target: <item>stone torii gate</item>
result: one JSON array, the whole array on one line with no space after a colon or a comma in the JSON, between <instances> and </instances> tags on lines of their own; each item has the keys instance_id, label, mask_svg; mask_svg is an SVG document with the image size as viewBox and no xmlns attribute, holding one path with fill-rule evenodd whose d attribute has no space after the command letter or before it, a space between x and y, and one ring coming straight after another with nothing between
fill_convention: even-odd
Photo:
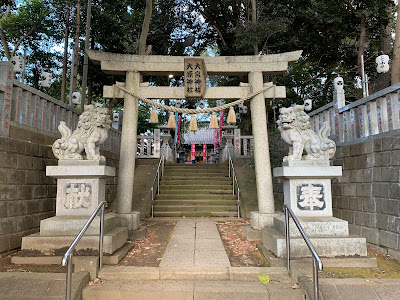
<instances>
[{"instance_id":1,"label":"stone torii gate","mask_svg":"<svg viewBox=\"0 0 400 300\"><path fill-rule=\"evenodd\" d=\"M160 56L154 55L144 56L112 53L89 50L88 54L93 63L101 65L101 69L107 74L122 75L126 76L125 84L117 82L117 85L123 85L126 90L142 97L150 99L185 99L185 92L184 87L155 87L141 81L141 75L184 75L184 59L189 57L177 56ZM207 87L203 99L240 99L274 84L263 82L263 74L281 74L287 71L288 64L298 61L302 51L294 51L285 53L259 56L201 57L204 61L208 75L231 75L248 76L249 83L231 87ZM254 145L254 155L259 212L252 212L251 225L253 229L261 229L272 224L275 211L272 184L267 127L265 99L280 98L286 98L285 86L276 86L253 97L250 104ZM131 230L136 230L139 226L140 213L132 211L132 203L136 149L136 137L138 117L138 101L131 95L113 86L104 86L104 98L124 98L124 114L122 130L120 159L117 194L117 214L120 226L126 226Z\"/></svg>"}]
</instances>

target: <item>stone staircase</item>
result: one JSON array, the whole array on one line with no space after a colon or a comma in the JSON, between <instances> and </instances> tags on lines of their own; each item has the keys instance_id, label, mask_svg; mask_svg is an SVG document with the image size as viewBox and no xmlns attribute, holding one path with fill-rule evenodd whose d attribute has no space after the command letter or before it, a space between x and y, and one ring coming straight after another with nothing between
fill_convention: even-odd
<instances>
[{"instance_id":1,"label":"stone staircase","mask_svg":"<svg viewBox=\"0 0 400 300\"><path fill-rule=\"evenodd\" d=\"M160 194L156 195L154 209L154 217L237 217L237 196L232 194L232 179L228 174L228 165L225 163L221 164L166 164L164 175L160 183Z\"/></svg>"}]
</instances>

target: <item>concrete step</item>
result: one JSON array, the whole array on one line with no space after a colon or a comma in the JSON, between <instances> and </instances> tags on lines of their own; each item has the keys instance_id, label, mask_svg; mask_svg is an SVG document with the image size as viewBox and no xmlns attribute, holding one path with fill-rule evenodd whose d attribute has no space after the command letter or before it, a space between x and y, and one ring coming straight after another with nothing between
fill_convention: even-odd
<instances>
[{"instance_id":1,"label":"concrete step","mask_svg":"<svg viewBox=\"0 0 400 300\"><path fill-rule=\"evenodd\" d=\"M157 267L114 266L104 266L99 272L98 277L104 280L127 280L131 281L146 280L210 280L254 281L259 282L258 275L264 273L270 276L271 281L278 282L284 282L291 281L286 267L234 267L212 266L207 266Z\"/></svg>"},{"instance_id":2,"label":"concrete step","mask_svg":"<svg viewBox=\"0 0 400 300\"><path fill-rule=\"evenodd\" d=\"M195 200L189 199L173 200L165 199L157 199L157 200L154 205L171 205L169 206L176 205L227 205L236 205L236 201L235 200L231 200L205 199L197 199Z\"/></svg>"},{"instance_id":3,"label":"concrete step","mask_svg":"<svg viewBox=\"0 0 400 300\"><path fill-rule=\"evenodd\" d=\"M187 190L183 189L182 190L176 189L167 189L161 190L160 188L160 194L165 195L175 195L173 194L180 195L191 195L196 192L199 192L204 195L207 194L225 195L229 195L232 194L232 189L227 190L221 189L211 189L203 188L205 189L194 190L196 191L191 190Z\"/></svg>"},{"instance_id":4,"label":"concrete step","mask_svg":"<svg viewBox=\"0 0 400 300\"><path fill-rule=\"evenodd\" d=\"M237 217L237 211L188 211L158 212L154 211L154 217Z\"/></svg>"},{"instance_id":5,"label":"concrete step","mask_svg":"<svg viewBox=\"0 0 400 300\"><path fill-rule=\"evenodd\" d=\"M219 177L213 180L212 180L208 178L198 178L192 179L185 177L183 177L179 179L171 179L168 177L163 177L161 181L161 184L170 185L205 185L212 184L210 185L228 184L232 184L232 178L230 177Z\"/></svg>"},{"instance_id":6,"label":"concrete step","mask_svg":"<svg viewBox=\"0 0 400 300\"><path fill-rule=\"evenodd\" d=\"M173 190L188 190L192 191L199 190L232 190L232 184L223 184L219 185L211 184L206 185L206 184L186 185L173 184L167 185L162 182L160 185L160 193L163 193L164 191Z\"/></svg>"},{"instance_id":7,"label":"concrete step","mask_svg":"<svg viewBox=\"0 0 400 300\"><path fill-rule=\"evenodd\" d=\"M176 222L182 219L181 217L153 217L155 218L148 217L150 218L146 218L142 219L145 221L152 222ZM243 218L238 218L237 215L233 217L206 217L216 222L243 222L246 220ZM187 219L197 219L197 217L184 217Z\"/></svg>"},{"instance_id":8,"label":"concrete step","mask_svg":"<svg viewBox=\"0 0 400 300\"><path fill-rule=\"evenodd\" d=\"M228 167L228 164L166 164L165 167L165 169L225 169L225 171Z\"/></svg>"},{"instance_id":9,"label":"concrete step","mask_svg":"<svg viewBox=\"0 0 400 300\"><path fill-rule=\"evenodd\" d=\"M65 299L65 284L66 278L65 273L51 273L17 272L0 272L0 299L5 300L23 300ZM81 291L89 281L89 272L78 272L73 274L71 288L71 299L76 300L81 299Z\"/></svg>"},{"instance_id":10,"label":"concrete step","mask_svg":"<svg viewBox=\"0 0 400 300\"><path fill-rule=\"evenodd\" d=\"M216 180L214 181L221 180L228 180L232 181L232 177L229 177L228 174L223 175L213 174L208 174L198 175L190 173L186 174L178 173L180 174L170 175L162 177L162 180L180 181L183 180L195 180L193 181L202 180Z\"/></svg>"},{"instance_id":11,"label":"concrete step","mask_svg":"<svg viewBox=\"0 0 400 300\"><path fill-rule=\"evenodd\" d=\"M149 281L107 281L103 283L86 287L83 291L82 296L82 300L90 300L94 299L99 300L144 300L202 300L206 299L211 300L222 300L226 299L233 300L257 300L261 299L268 300L297 300L304 299L304 293L301 289L295 290L291 289L290 285L272 284L264 285L259 282L225 281L205 281L199 280L193 281L171 280L161 280Z\"/></svg>"},{"instance_id":12,"label":"concrete step","mask_svg":"<svg viewBox=\"0 0 400 300\"><path fill-rule=\"evenodd\" d=\"M177 172L183 173L202 174L210 173L213 174L227 174L228 176L228 168L182 168L164 168L165 173L179 173Z\"/></svg>"},{"instance_id":13,"label":"concrete step","mask_svg":"<svg viewBox=\"0 0 400 300\"><path fill-rule=\"evenodd\" d=\"M154 213L159 212L185 212L206 211L212 211L216 212L227 211L237 211L237 207L234 203L234 205L179 205L160 205L157 201L154 207Z\"/></svg>"},{"instance_id":14,"label":"concrete step","mask_svg":"<svg viewBox=\"0 0 400 300\"><path fill-rule=\"evenodd\" d=\"M219 200L236 200L237 196L236 195L232 195L232 193L220 194L207 194L203 193L199 194L195 193L189 194L191 193L172 193L170 194L166 193L162 193L164 194L156 195L156 201L161 200L192 200L196 199Z\"/></svg>"}]
</instances>

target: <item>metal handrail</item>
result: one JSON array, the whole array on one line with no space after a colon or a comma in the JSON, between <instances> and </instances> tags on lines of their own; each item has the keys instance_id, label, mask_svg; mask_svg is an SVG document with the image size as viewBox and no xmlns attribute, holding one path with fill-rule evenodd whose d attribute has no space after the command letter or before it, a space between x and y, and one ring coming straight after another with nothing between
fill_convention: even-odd
<instances>
[{"instance_id":1,"label":"metal handrail","mask_svg":"<svg viewBox=\"0 0 400 300\"><path fill-rule=\"evenodd\" d=\"M290 242L289 219L289 215L291 216L299 231L307 245L313 257L313 273L314 295L314 300L319 300L319 287L318 270L321 271L323 270L323 265L321 260L312 244L292 210L284 203L285 217L285 234L286 240L287 262L287 267L290 272Z\"/></svg>"},{"instance_id":2,"label":"metal handrail","mask_svg":"<svg viewBox=\"0 0 400 300\"><path fill-rule=\"evenodd\" d=\"M161 167L161 177L165 176L164 175L165 156L165 152L167 147L166 145L163 145L163 148L159 163L158 164L157 171L154 178L153 183L151 187L151 216L153 219L154 215L154 203L155 199L154 190L154 186L157 178L157 188L155 191L159 196L160 188L160 165Z\"/></svg>"},{"instance_id":3,"label":"metal handrail","mask_svg":"<svg viewBox=\"0 0 400 300\"><path fill-rule=\"evenodd\" d=\"M99 211L101 210L100 222L99 243L99 269L101 269L103 264L103 248L104 226L104 210L107 203L106 201L102 201L98 206L85 224L72 243L64 255L62 259L61 265L65 267L68 263L66 277L66 300L71 300L71 295L72 263L73 251L87 229L89 227Z\"/></svg>"},{"instance_id":4,"label":"metal handrail","mask_svg":"<svg viewBox=\"0 0 400 300\"><path fill-rule=\"evenodd\" d=\"M236 182L237 198L237 208L238 218L240 218L240 190L233 163L229 149L228 150L228 157L229 173L229 177L232 177L232 182L233 186L232 191L234 196L235 194L235 184Z\"/></svg>"}]
</instances>

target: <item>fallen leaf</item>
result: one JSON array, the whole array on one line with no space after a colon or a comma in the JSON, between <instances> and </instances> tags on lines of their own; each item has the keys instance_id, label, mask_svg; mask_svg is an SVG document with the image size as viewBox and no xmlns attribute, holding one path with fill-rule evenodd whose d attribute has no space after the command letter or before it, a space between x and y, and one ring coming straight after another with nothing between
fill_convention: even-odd
<instances>
[{"instance_id":1,"label":"fallen leaf","mask_svg":"<svg viewBox=\"0 0 400 300\"><path fill-rule=\"evenodd\" d=\"M270 278L269 275L265 274L262 274L258 275L258 277L261 283L266 284L268 284L270 282Z\"/></svg>"}]
</instances>

